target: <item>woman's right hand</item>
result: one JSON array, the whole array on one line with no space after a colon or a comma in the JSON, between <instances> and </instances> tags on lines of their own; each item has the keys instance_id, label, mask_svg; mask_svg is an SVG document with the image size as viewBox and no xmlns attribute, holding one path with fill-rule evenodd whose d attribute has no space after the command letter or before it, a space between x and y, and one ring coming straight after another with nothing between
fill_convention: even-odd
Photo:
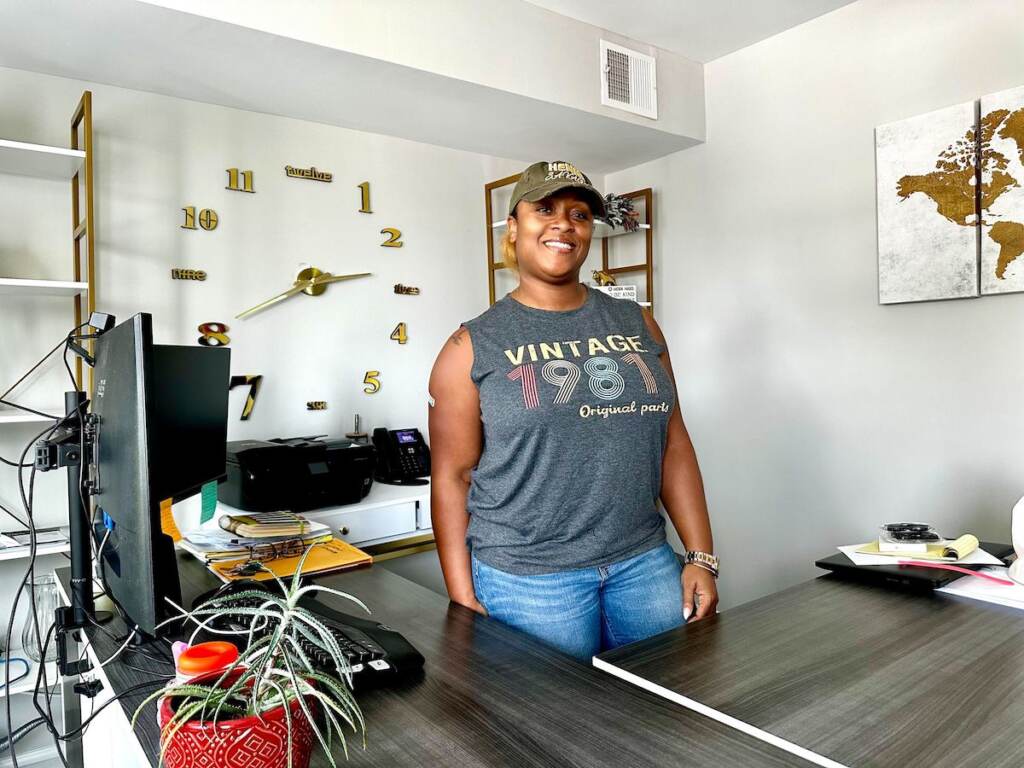
<instances>
[{"instance_id":1,"label":"woman's right hand","mask_svg":"<svg viewBox=\"0 0 1024 768\"><path fill-rule=\"evenodd\" d=\"M475 595L471 595L464 599L456 599L455 602L481 615L485 616L489 615L485 607L477 599Z\"/></svg>"}]
</instances>

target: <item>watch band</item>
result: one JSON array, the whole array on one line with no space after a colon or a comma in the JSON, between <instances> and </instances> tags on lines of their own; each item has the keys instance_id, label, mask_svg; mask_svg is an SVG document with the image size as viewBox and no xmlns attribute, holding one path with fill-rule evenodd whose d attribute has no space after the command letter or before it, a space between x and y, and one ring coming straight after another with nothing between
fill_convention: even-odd
<instances>
[{"instance_id":1,"label":"watch band","mask_svg":"<svg viewBox=\"0 0 1024 768\"><path fill-rule=\"evenodd\" d=\"M694 565L703 568L711 573L717 578L719 574L719 558L712 554L700 551L693 551L687 550L684 555L684 563L688 565Z\"/></svg>"}]
</instances>

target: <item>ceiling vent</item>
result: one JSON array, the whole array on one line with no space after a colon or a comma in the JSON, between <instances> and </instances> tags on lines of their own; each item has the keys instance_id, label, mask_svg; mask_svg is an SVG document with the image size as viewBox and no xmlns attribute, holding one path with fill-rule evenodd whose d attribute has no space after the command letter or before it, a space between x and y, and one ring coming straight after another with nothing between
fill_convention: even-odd
<instances>
[{"instance_id":1,"label":"ceiling vent","mask_svg":"<svg viewBox=\"0 0 1024 768\"><path fill-rule=\"evenodd\" d=\"M655 58L606 41L601 39L601 104L633 113L653 119L657 119L657 100Z\"/></svg>"}]
</instances>

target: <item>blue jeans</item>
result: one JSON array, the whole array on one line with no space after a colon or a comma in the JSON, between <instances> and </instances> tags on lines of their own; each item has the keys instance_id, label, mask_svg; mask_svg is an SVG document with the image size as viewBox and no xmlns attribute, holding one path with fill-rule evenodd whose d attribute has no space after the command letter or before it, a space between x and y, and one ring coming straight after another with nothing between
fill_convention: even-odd
<instances>
[{"instance_id":1,"label":"blue jeans","mask_svg":"<svg viewBox=\"0 0 1024 768\"><path fill-rule=\"evenodd\" d=\"M680 565L671 547L666 543L656 548L625 560L596 567L539 575L515 575L494 568L472 557L472 576L477 599L493 617L587 663L598 652L637 641L682 625L683 611Z\"/></svg>"}]
</instances>

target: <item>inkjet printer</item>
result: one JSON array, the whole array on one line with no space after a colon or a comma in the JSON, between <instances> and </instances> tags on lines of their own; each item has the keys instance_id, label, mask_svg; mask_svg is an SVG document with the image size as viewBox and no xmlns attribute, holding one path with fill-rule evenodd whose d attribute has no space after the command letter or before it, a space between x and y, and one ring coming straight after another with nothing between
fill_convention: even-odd
<instances>
[{"instance_id":1,"label":"inkjet printer","mask_svg":"<svg viewBox=\"0 0 1024 768\"><path fill-rule=\"evenodd\" d=\"M227 479L218 488L218 499L225 504L246 511L272 511L279 510L302 511L359 502L371 489L375 462L375 450L373 446L342 439L322 440L320 436L309 437L279 438L266 441L248 440L228 442L226 461Z\"/></svg>"}]
</instances>

